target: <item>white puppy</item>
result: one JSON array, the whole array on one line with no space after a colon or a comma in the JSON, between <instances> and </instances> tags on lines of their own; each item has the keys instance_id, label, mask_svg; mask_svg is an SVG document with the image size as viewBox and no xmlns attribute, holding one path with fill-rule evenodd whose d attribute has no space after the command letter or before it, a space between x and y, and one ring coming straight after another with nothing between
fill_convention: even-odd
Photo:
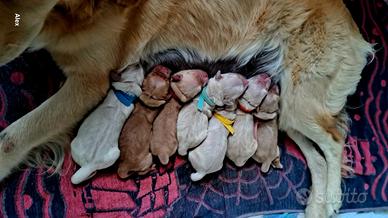
<instances>
[{"instance_id":1,"label":"white puppy","mask_svg":"<svg viewBox=\"0 0 388 218\"><path fill-rule=\"evenodd\" d=\"M227 138L229 134L234 132L234 131L225 127L225 125L229 125L232 128L233 121L235 117L235 112L229 112L224 110L216 112L214 116L210 119L209 124L208 131L208 135L203 143L195 149L189 153L189 160L194 168L197 172L191 174L191 181L199 181L207 174L219 171L222 167L227 148Z\"/></svg>"},{"instance_id":2,"label":"white puppy","mask_svg":"<svg viewBox=\"0 0 388 218\"><path fill-rule=\"evenodd\" d=\"M188 150L195 147L201 143L205 139L207 135L207 130L208 120L211 116L215 105L209 105L208 103L204 102L203 108L202 112L198 110L197 106L199 98L197 97L190 103L184 106L180 111L178 115L177 126L178 151L179 155L185 156Z\"/></svg>"},{"instance_id":3,"label":"white puppy","mask_svg":"<svg viewBox=\"0 0 388 218\"><path fill-rule=\"evenodd\" d=\"M120 81L112 83L113 89L109 91L107 96L101 105L98 106L84 121L80 127L77 135L71 143L71 152L73 159L81 168L72 176L71 180L73 184L78 184L92 177L98 170L107 168L114 164L121 154L118 148L118 141L121 130L124 123L132 111L134 107L132 102L141 94L141 86L144 76L143 70L138 64L130 67L122 73Z\"/></svg>"},{"instance_id":4,"label":"white puppy","mask_svg":"<svg viewBox=\"0 0 388 218\"><path fill-rule=\"evenodd\" d=\"M197 181L203 178L207 174L215 172L221 169L223 164L227 148L227 138L229 134L234 132L232 125L235 117L236 101L244 92L248 85L248 81L240 75L234 74L225 74L224 77L230 77L224 83L221 90L222 91L217 93L222 97L222 102L225 106L225 110L222 110L216 113L210 120L208 128L205 126L207 133L206 139L195 149L189 153L189 160L197 172L190 175L193 181ZM221 82L222 78L215 78Z\"/></svg>"},{"instance_id":5,"label":"white puppy","mask_svg":"<svg viewBox=\"0 0 388 218\"><path fill-rule=\"evenodd\" d=\"M208 121L212 114L213 109L217 106L235 107L235 103L232 99L236 100L239 96L235 97L240 93L239 90L241 82L246 86L248 81L239 74L230 73L222 74L219 71L215 76L208 81L208 85L203 89L199 97L195 98L191 103L183 107L178 116L177 125L178 153L181 155L186 155L188 150L197 146L206 138L207 134Z\"/></svg>"},{"instance_id":6,"label":"white puppy","mask_svg":"<svg viewBox=\"0 0 388 218\"><path fill-rule=\"evenodd\" d=\"M257 143L254 124L254 119L251 113L254 110L259 107L260 104L263 100L266 95L271 84L271 80L267 74L261 74L248 79L249 85L243 96L239 100L239 108L236 113L237 115L233 126L235 133L229 136L228 140L227 157L235 163L235 165L240 167L244 165L249 158L254 154L257 148Z\"/></svg>"}]
</instances>

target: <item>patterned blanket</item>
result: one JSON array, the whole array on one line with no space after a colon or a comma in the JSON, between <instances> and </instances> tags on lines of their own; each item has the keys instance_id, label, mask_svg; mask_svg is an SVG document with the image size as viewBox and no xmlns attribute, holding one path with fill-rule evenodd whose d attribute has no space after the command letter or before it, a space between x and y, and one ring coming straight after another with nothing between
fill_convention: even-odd
<instances>
[{"instance_id":1,"label":"patterned blanket","mask_svg":"<svg viewBox=\"0 0 388 218\"><path fill-rule=\"evenodd\" d=\"M77 167L72 161L70 155L66 157L65 166L60 175L50 175L46 170L29 168L15 173L0 184L0 217L158 217L190 217L195 216L218 217L229 217L288 212L301 212L305 206L310 184L310 175L307 169L305 159L293 142L286 135L280 135L281 160L285 168L281 170L272 170L267 174L262 174L257 164L249 161L243 168L236 168L232 163L225 161L224 168L219 172L206 177L203 181L196 183L191 182L189 176L192 170L185 157L175 156L168 166L158 168L156 172L146 176L140 176L126 180L118 179L112 168L101 172L92 180L79 186L73 186L70 182L70 177ZM388 46L387 42L388 28L388 4L382 0L350 0L346 3L366 40L376 44L376 57L364 70L357 92L349 98L347 109L353 122L345 148L344 155L354 169L354 175L344 178L342 183L343 197L342 211L363 211L388 208L388 91L387 87L388 77ZM7 65L0 68L0 128L2 129L41 103L56 91L63 80L61 73L45 51L27 53Z\"/></svg>"}]
</instances>

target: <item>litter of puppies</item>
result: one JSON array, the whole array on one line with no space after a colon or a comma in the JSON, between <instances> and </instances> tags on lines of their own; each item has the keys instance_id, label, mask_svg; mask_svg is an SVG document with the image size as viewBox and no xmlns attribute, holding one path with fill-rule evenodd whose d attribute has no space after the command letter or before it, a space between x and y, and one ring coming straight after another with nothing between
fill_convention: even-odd
<instances>
[{"instance_id":1,"label":"litter of puppies","mask_svg":"<svg viewBox=\"0 0 388 218\"><path fill-rule=\"evenodd\" d=\"M82 167L73 175L72 184L78 184L94 176L97 170L108 168L118 160L117 175L124 179L135 173L143 175L155 169L154 156L164 165L168 164L170 157L178 151L179 155L188 155L188 159L195 171L190 176L193 181L198 181L208 174L221 170L226 156L239 167L243 166L251 157L260 164L262 172L268 172L270 166L281 169L279 148L277 144L277 117L279 106L279 89L277 85L271 83L270 77L266 74L260 74L248 79L236 73L223 73L219 72L212 78L208 78L208 74L202 70L192 69L173 72L165 66L157 65L149 73L144 75L142 68L138 65L128 68L112 85L113 87L102 104L94 110L82 124L76 137L71 144L73 160Z\"/></svg>"}]
</instances>

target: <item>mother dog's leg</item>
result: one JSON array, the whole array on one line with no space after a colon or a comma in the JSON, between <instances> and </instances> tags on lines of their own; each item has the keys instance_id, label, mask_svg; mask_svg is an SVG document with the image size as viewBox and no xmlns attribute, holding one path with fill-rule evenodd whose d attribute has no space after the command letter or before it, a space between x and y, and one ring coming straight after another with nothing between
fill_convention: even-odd
<instances>
[{"instance_id":1,"label":"mother dog's leg","mask_svg":"<svg viewBox=\"0 0 388 218\"><path fill-rule=\"evenodd\" d=\"M327 190L326 207L328 216L330 216L337 212L341 206L342 202L341 198L342 196L341 185L341 174L342 156L343 146L344 142L339 133L337 127L337 123L334 117L329 116L325 118L318 117L316 122L305 125L300 125L298 130L307 137L314 141L317 144L324 154L327 164L327 173L328 177Z\"/></svg>"},{"instance_id":2,"label":"mother dog's leg","mask_svg":"<svg viewBox=\"0 0 388 218\"><path fill-rule=\"evenodd\" d=\"M67 79L64 85L58 92L37 108L12 124L0 133L0 181L10 174L11 170L21 163L31 149L51 139L57 135L66 132L71 128L91 109L103 98L109 86L109 76L101 74L71 74Z\"/></svg>"},{"instance_id":3,"label":"mother dog's leg","mask_svg":"<svg viewBox=\"0 0 388 218\"><path fill-rule=\"evenodd\" d=\"M326 206L325 202L326 196L327 174L327 166L326 161L323 156L319 153L313 145L311 141L304 136L298 132L293 130L288 130L287 133L290 138L298 145L301 150L307 161L307 164L310 170L312 183L311 191L307 203L307 207L305 213L306 217L318 217L316 218L326 217Z\"/></svg>"}]
</instances>

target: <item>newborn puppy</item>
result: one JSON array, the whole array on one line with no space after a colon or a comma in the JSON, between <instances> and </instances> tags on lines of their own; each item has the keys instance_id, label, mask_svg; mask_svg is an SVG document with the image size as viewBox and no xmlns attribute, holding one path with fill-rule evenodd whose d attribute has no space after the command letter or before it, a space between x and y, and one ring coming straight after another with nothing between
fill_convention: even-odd
<instances>
[{"instance_id":1,"label":"newborn puppy","mask_svg":"<svg viewBox=\"0 0 388 218\"><path fill-rule=\"evenodd\" d=\"M151 153L157 156L162 164L166 165L169 161L169 157L175 153L178 145L176 132L178 115L179 111L184 103L192 99L200 92L202 88L208 81L208 77L206 72L199 70L185 70L177 73L172 76L170 84L173 92L173 96L165 106L154 121L151 140Z\"/></svg>"},{"instance_id":2,"label":"newborn puppy","mask_svg":"<svg viewBox=\"0 0 388 218\"><path fill-rule=\"evenodd\" d=\"M169 97L169 91L170 81L169 79L171 71L169 69L162 66L157 66L152 71L144 80L142 88L143 91L139 98L142 100L136 103L132 116L126 121L120 136L119 143L121 152L118 170L118 174L120 178L127 178L133 172L139 172L139 174L144 174L152 170L152 156L149 150L152 127L152 123L159 112L163 104L165 104Z\"/></svg>"},{"instance_id":3,"label":"newborn puppy","mask_svg":"<svg viewBox=\"0 0 388 218\"><path fill-rule=\"evenodd\" d=\"M232 127L233 121L235 117L235 113L223 110L215 113L213 117L209 120L208 134L206 138L202 144L189 153L189 160L193 167L197 172L192 173L190 177L192 181L199 181L207 174L215 172L221 169L223 165L223 162L227 148L227 138L229 134L234 132ZM227 129L225 125L230 125Z\"/></svg>"},{"instance_id":4,"label":"newborn puppy","mask_svg":"<svg viewBox=\"0 0 388 218\"><path fill-rule=\"evenodd\" d=\"M260 104L264 98L267 94L271 83L271 79L269 78L267 74L261 74L248 79L249 85L247 89L243 95L239 100L239 108L236 113L237 115L233 126L235 133L229 136L228 140L227 157L235 163L235 165L240 167L244 165L249 158L254 154L257 148L257 142L254 127L254 119L251 113L254 110L259 107Z\"/></svg>"},{"instance_id":5,"label":"newborn puppy","mask_svg":"<svg viewBox=\"0 0 388 218\"><path fill-rule=\"evenodd\" d=\"M71 143L71 151L73 159L81 168L72 176L71 181L74 184L78 184L92 177L95 173L98 170L107 168L114 164L119 157L120 153L118 146L118 141L120 132L125 121L132 111L134 107L132 102L141 94L141 86L144 75L142 68L138 65L128 67L122 74L118 81L112 84L113 89L109 91L103 103L96 108L84 121L80 127L77 135Z\"/></svg>"},{"instance_id":6,"label":"newborn puppy","mask_svg":"<svg viewBox=\"0 0 388 218\"><path fill-rule=\"evenodd\" d=\"M277 142L278 138L278 134L277 115L279 107L279 88L275 84L270 90L259 109L258 113L254 114L259 119L256 124L257 128L257 140L258 144L257 149L254 155L253 154L253 159L262 164L261 169L262 172L267 173L271 165L275 168L283 169L283 167L280 161L280 153L279 148Z\"/></svg>"},{"instance_id":7,"label":"newborn puppy","mask_svg":"<svg viewBox=\"0 0 388 218\"><path fill-rule=\"evenodd\" d=\"M207 130L207 137L199 146L189 153L189 160L194 168L197 172L191 174L191 180L196 181L200 180L207 174L215 172L222 168L227 148L227 138L230 133L234 133L232 124L235 117L236 100L242 95L248 86L248 82L242 78L234 77L235 81L231 82L229 86L225 86L224 90L229 90L227 97L222 98L223 102L226 106L226 109L216 112L210 120Z\"/></svg>"},{"instance_id":8,"label":"newborn puppy","mask_svg":"<svg viewBox=\"0 0 388 218\"><path fill-rule=\"evenodd\" d=\"M245 89L248 83L246 79L239 74L231 73L221 74L219 71L214 77L210 79L207 86L202 90L201 95L189 104L183 107L178 116L177 127L178 149L178 153L181 155L186 155L188 150L197 146L206 138L207 134L208 121L212 114L213 109L217 106L225 106L230 110L234 110L236 106L235 102Z\"/></svg>"}]
</instances>

